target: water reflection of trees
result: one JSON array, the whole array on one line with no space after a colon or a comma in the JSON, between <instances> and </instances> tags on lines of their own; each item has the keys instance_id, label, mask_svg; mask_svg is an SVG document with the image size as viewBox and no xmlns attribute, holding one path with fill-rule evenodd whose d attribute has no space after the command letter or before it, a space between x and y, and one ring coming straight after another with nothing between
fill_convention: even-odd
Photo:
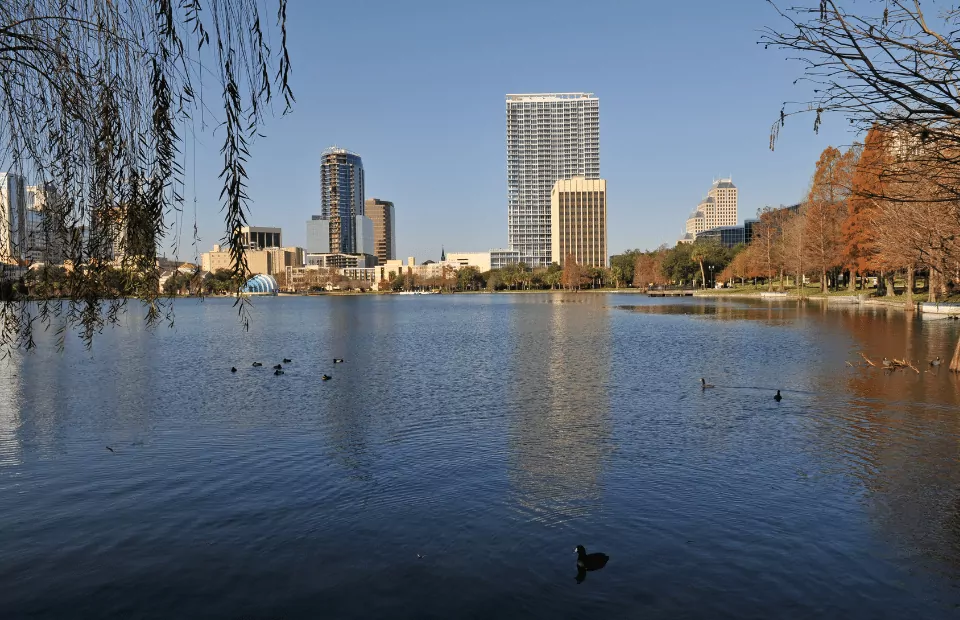
<instances>
[{"instance_id":1,"label":"water reflection of trees","mask_svg":"<svg viewBox=\"0 0 960 620\"><path fill-rule=\"evenodd\" d=\"M683 315L722 320L745 320L762 321L772 325L780 325L796 318L798 310L796 303L770 302L750 302L740 303L736 302L707 300L696 300L685 303L657 303L638 305L622 305L617 308L642 314L665 315Z\"/></svg>"},{"instance_id":2,"label":"water reflection of trees","mask_svg":"<svg viewBox=\"0 0 960 620\"><path fill-rule=\"evenodd\" d=\"M839 444L834 447L848 470L860 480L867 491L866 506L878 530L904 554L919 554L946 564L954 571L960 570L960 469L957 464L960 417L956 412L960 396L959 382L944 366L932 370L927 361L937 356L948 358L957 327L952 321L926 321L891 308L851 308L821 310L818 318L825 327L850 336L855 347L849 353L855 368L847 367L845 384L849 397L849 407L830 409L838 413L843 432L832 435ZM879 365L883 357L911 360L920 373L907 369L892 372L856 363L860 351Z\"/></svg>"},{"instance_id":3,"label":"water reflection of trees","mask_svg":"<svg viewBox=\"0 0 960 620\"><path fill-rule=\"evenodd\" d=\"M509 447L510 451L509 476L519 505L534 518L556 523L593 511L602 495L601 471L610 435L608 383L610 362L611 338L608 311L599 296L569 295L558 299L544 312L514 312L510 314L510 330L513 342L510 399Z\"/></svg>"}]
</instances>

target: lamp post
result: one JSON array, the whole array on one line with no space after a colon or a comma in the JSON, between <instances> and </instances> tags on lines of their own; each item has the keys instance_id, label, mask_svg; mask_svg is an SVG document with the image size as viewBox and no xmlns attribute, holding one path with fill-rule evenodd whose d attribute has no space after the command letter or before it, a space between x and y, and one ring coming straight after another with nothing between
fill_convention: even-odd
<instances>
[{"instance_id":1,"label":"lamp post","mask_svg":"<svg viewBox=\"0 0 960 620\"><path fill-rule=\"evenodd\" d=\"M715 266L711 265L709 267L711 284L711 288L715 288L715 282L713 276L714 267Z\"/></svg>"}]
</instances>

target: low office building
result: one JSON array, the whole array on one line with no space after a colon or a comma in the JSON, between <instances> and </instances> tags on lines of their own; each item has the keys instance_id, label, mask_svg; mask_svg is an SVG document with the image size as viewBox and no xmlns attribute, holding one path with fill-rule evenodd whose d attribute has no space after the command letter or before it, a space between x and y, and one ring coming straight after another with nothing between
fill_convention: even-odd
<instances>
[{"instance_id":1,"label":"low office building","mask_svg":"<svg viewBox=\"0 0 960 620\"><path fill-rule=\"evenodd\" d=\"M451 263L455 263L460 267L472 267L482 273L491 270L491 251L484 252L446 252L446 260Z\"/></svg>"},{"instance_id":2,"label":"low office building","mask_svg":"<svg viewBox=\"0 0 960 620\"><path fill-rule=\"evenodd\" d=\"M201 271L212 273L222 269L233 270L233 255L228 251L222 250L220 245L214 245L212 251L201 254ZM274 275L274 253L268 250L246 250L245 255L249 274L255 274Z\"/></svg>"}]
</instances>

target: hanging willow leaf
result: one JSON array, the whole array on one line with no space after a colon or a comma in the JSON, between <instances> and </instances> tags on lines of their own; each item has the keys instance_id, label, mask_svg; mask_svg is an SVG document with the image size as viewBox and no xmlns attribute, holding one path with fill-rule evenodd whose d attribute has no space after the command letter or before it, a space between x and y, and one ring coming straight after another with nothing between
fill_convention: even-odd
<instances>
[{"instance_id":1,"label":"hanging willow leaf","mask_svg":"<svg viewBox=\"0 0 960 620\"><path fill-rule=\"evenodd\" d=\"M36 185L41 221L28 240L15 233L6 244L0 234L0 350L34 347L33 329L52 326L61 347L69 333L78 332L87 347L104 327L120 319L129 299L139 299L148 325L174 320L170 299L160 297L158 249L179 243L175 217L183 217L184 135L194 136L206 126L203 115L219 109L223 116L215 127L224 129L221 197L225 224L224 243L231 253L234 284L249 275L240 231L249 210L246 164L252 141L259 135L275 94L282 94L284 114L293 105L286 26L287 0L274 0L281 43L276 51L269 46L267 4L254 0L5 0L0 3L0 169ZM203 100L205 92L218 93L219 106ZM239 304L242 322L247 323L245 305ZM11 228L0 213L0 230Z\"/></svg>"}]
</instances>

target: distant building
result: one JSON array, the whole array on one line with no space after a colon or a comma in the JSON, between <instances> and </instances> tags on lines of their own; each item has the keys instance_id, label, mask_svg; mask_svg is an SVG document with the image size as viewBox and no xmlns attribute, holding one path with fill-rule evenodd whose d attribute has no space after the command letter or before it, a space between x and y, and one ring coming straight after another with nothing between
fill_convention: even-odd
<instances>
[{"instance_id":1,"label":"distant building","mask_svg":"<svg viewBox=\"0 0 960 620\"><path fill-rule=\"evenodd\" d=\"M704 231L697 235L695 242L697 244L709 242L717 242L725 247L730 248L742 243L747 243L745 226L731 226L719 227Z\"/></svg>"},{"instance_id":2,"label":"distant building","mask_svg":"<svg viewBox=\"0 0 960 620\"><path fill-rule=\"evenodd\" d=\"M594 267L607 267L607 193L606 180L577 178L556 181L551 193L551 227L552 255L556 263L563 264L567 257L572 255L578 265Z\"/></svg>"},{"instance_id":3,"label":"distant building","mask_svg":"<svg viewBox=\"0 0 960 620\"><path fill-rule=\"evenodd\" d=\"M722 227L736 226L738 217L738 190L730 178L715 180L706 197L698 205L696 209L686 220L685 233L678 243L691 243L704 231Z\"/></svg>"},{"instance_id":4,"label":"distant building","mask_svg":"<svg viewBox=\"0 0 960 620\"><path fill-rule=\"evenodd\" d=\"M363 268L376 266L377 260L375 256L364 254L325 253L317 254L309 253L305 255L305 262L306 266L310 267L333 268L337 269L350 268Z\"/></svg>"},{"instance_id":5,"label":"distant building","mask_svg":"<svg viewBox=\"0 0 960 620\"><path fill-rule=\"evenodd\" d=\"M730 178L716 180L708 193L708 199L713 199L711 203L712 208L705 212L705 229L727 226L736 226L738 219L738 190Z\"/></svg>"},{"instance_id":6,"label":"distant building","mask_svg":"<svg viewBox=\"0 0 960 620\"><path fill-rule=\"evenodd\" d=\"M569 93L507 94L506 99L508 213L508 244L511 252L516 252L518 257L503 255L504 259L525 263L531 267L544 267L563 258L552 255L551 232L551 191L556 181L575 177L600 179L599 134L599 99L591 93Z\"/></svg>"},{"instance_id":7,"label":"distant building","mask_svg":"<svg viewBox=\"0 0 960 620\"><path fill-rule=\"evenodd\" d=\"M323 254L330 253L330 221L324 218L320 215L313 215L310 220L306 222L306 253L311 254Z\"/></svg>"},{"instance_id":8,"label":"distant building","mask_svg":"<svg viewBox=\"0 0 960 620\"><path fill-rule=\"evenodd\" d=\"M749 244L753 240L755 227L760 223L760 219L746 219L742 225L734 226L721 226L703 231L694 238L696 242L712 240L717 242L726 247L731 248L739 244ZM788 206L781 206L772 210L776 212L791 213L795 214L799 212L800 204ZM687 242L684 238L679 242ZM693 238L688 242L694 242Z\"/></svg>"},{"instance_id":9,"label":"distant building","mask_svg":"<svg viewBox=\"0 0 960 620\"><path fill-rule=\"evenodd\" d=\"M241 235L243 238L243 243L245 247L253 250L272 248L279 248L283 247L282 240L282 232L280 228L255 227L246 226L241 228Z\"/></svg>"},{"instance_id":10,"label":"distant building","mask_svg":"<svg viewBox=\"0 0 960 620\"><path fill-rule=\"evenodd\" d=\"M482 273L491 270L491 251L484 252L454 252L446 253L446 258L447 262L455 263L460 267L473 267Z\"/></svg>"},{"instance_id":11,"label":"distant building","mask_svg":"<svg viewBox=\"0 0 960 620\"><path fill-rule=\"evenodd\" d=\"M275 275L284 271L286 267L299 267L303 266L304 255L303 248L293 247L282 248L272 247L266 249L254 250L246 250L245 255L249 274ZM218 245L214 245L212 251L201 254L201 271L206 272L215 272L222 269L233 269L233 261L232 254Z\"/></svg>"},{"instance_id":12,"label":"distant building","mask_svg":"<svg viewBox=\"0 0 960 620\"><path fill-rule=\"evenodd\" d=\"M22 176L10 173L0 173L0 263L8 263L19 264L24 258L24 252L27 246L26 207L26 186Z\"/></svg>"},{"instance_id":13,"label":"distant building","mask_svg":"<svg viewBox=\"0 0 960 620\"><path fill-rule=\"evenodd\" d=\"M395 215L393 202L383 200L376 198L370 198L365 201L365 215L372 221L373 225L374 253L381 264L396 258L395 237Z\"/></svg>"},{"instance_id":14,"label":"distant building","mask_svg":"<svg viewBox=\"0 0 960 620\"><path fill-rule=\"evenodd\" d=\"M355 217L356 242L353 253L367 255L376 257L375 249L374 226L372 220L364 215L359 215Z\"/></svg>"},{"instance_id":15,"label":"distant building","mask_svg":"<svg viewBox=\"0 0 960 620\"><path fill-rule=\"evenodd\" d=\"M491 269L502 269L508 265L518 264L522 262L520 251L509 249L492 249L490 252L490 257Z\"/></svg>"},{"instance_id":16,"label":"distant building","mask_svg":"<svg viewBox=\"0 0 960 620\"><path fill-rule=\"evenodd\" d=\"M26 186L26 204L25 211L26 243L24 253L24 258L31 263L60 264L66 257L64 231L58 231L55 224L52 220L51 211L56 194L51 187L31 186Z\"/></svg>"},{"instance_id":17,"label":"distant building","mask_svg":"<svg viewBox=\"0 0 960 620\"><path fill-rule=\"evenodd\" d=\"M357 217L364 215L364 174L362 161L359 155L337 147L330 147L321 153L321 218L329 221L329 254L353 254L358 252L357 243L358 233L356 229Z\"/></svg>"}]
</instances>

